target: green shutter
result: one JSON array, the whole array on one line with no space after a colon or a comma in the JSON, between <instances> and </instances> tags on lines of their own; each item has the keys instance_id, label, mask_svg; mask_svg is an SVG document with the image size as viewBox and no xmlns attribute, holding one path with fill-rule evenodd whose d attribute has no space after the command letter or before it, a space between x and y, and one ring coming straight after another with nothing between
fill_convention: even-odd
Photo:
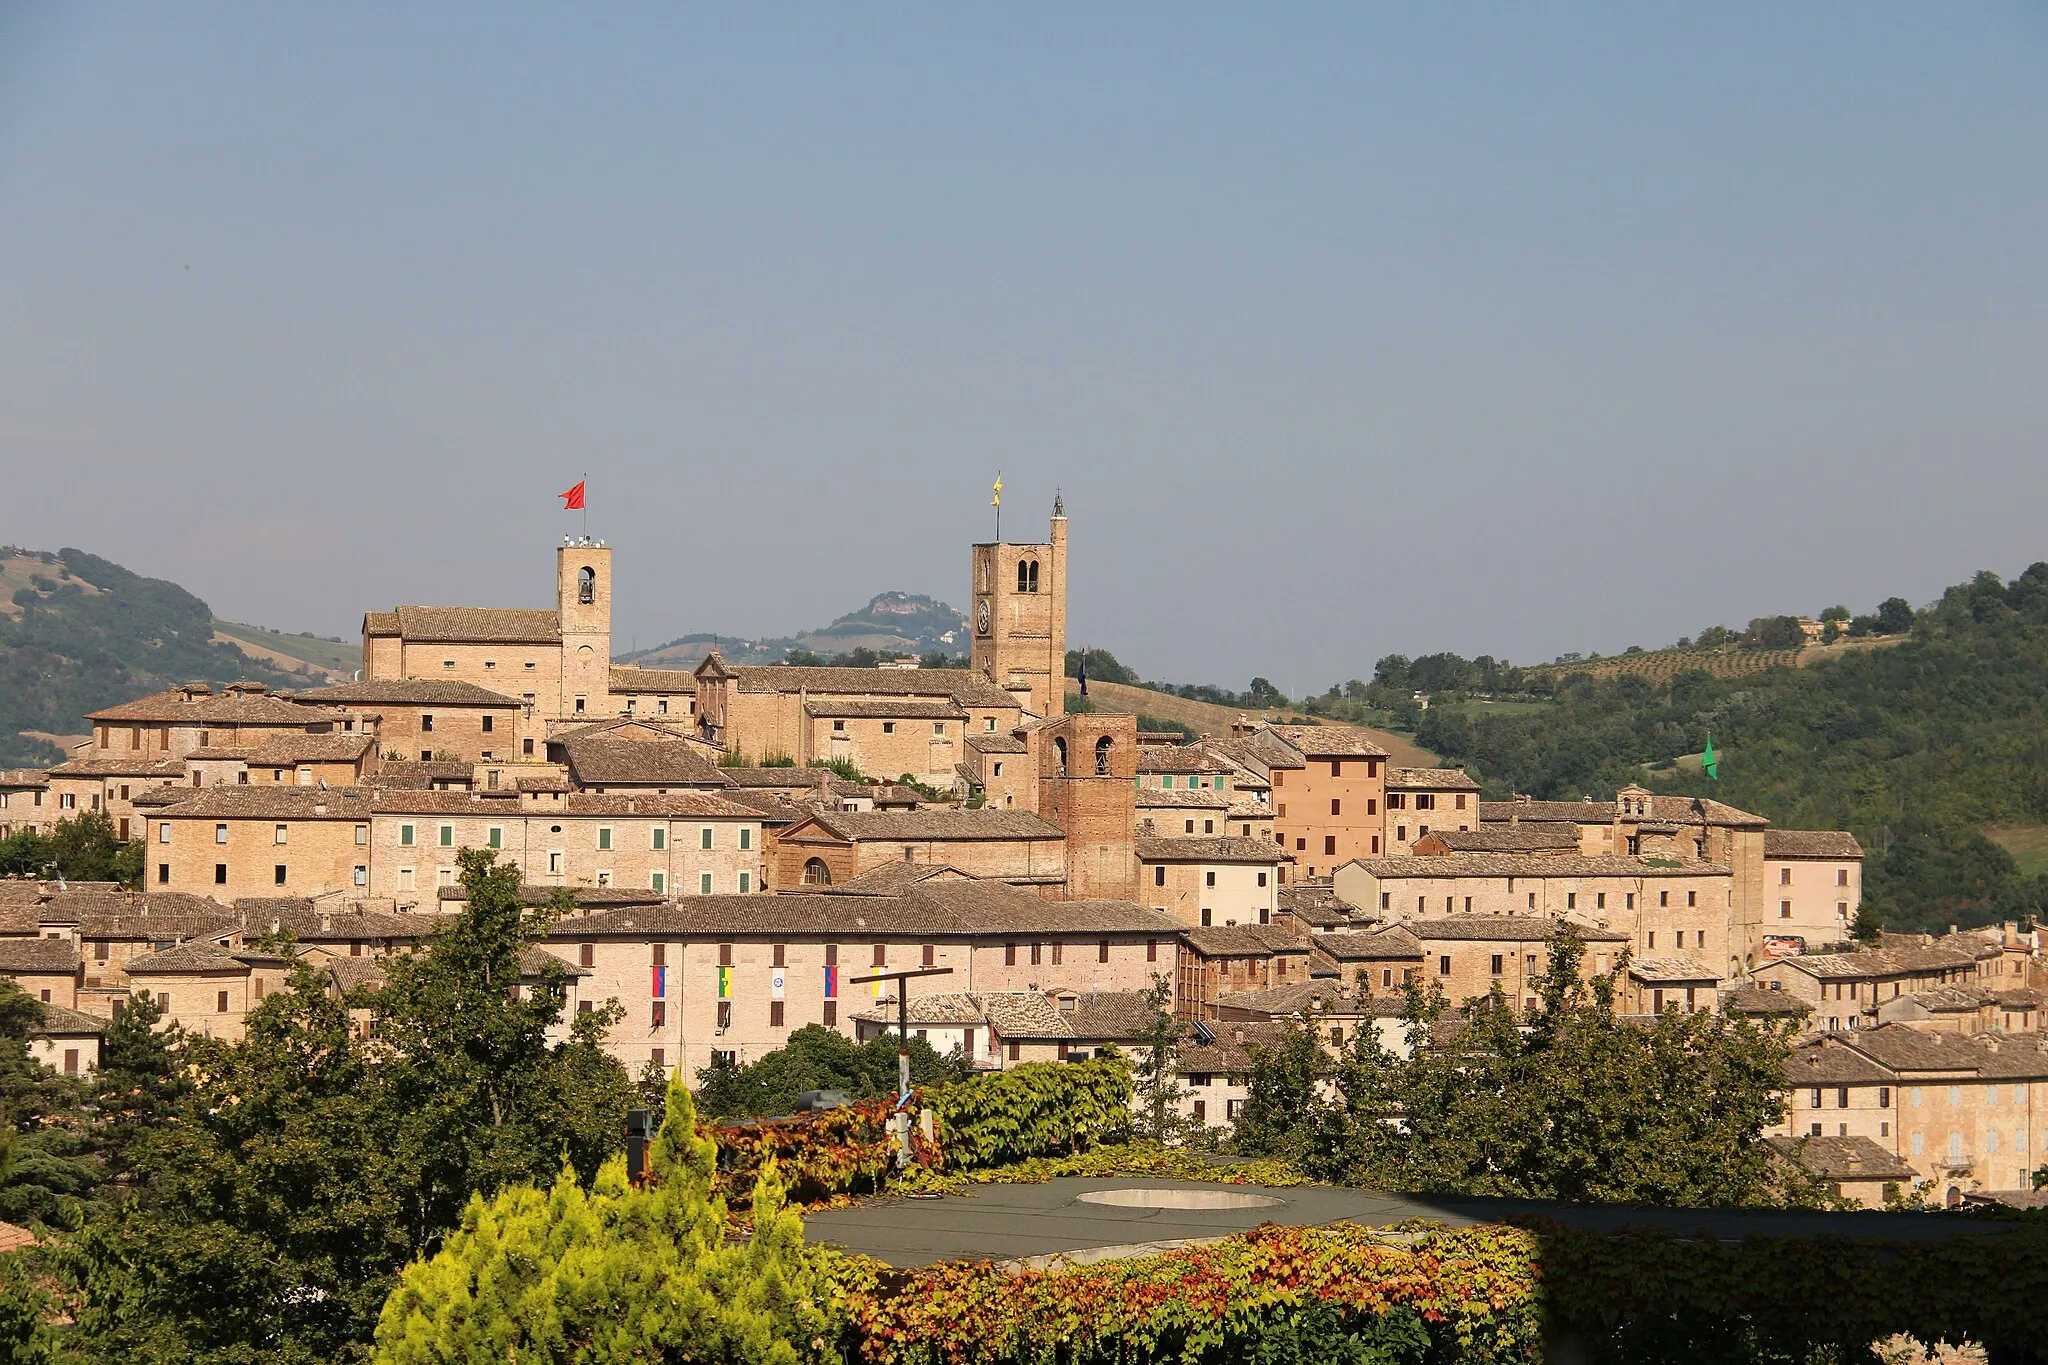
<instances>
[{"instance_id":1,"label":"green shutter","mask_svg":"<svg viewBox=\"0 0 2048 1365\"><path fill-rule=\"evenodd\" d=\"M657 894L665 892L665 875L661 872L657 871L652 874L651 881L651 889Z\"/></svg>"},{"instance_id":2,"label":"green shutter","mask_svg":"<svg viewBox=\"0 0 2048 1365\"><path fill-rule=\"evenodd\" d=\"M712 874L708 872L700 873L700 894L708 895L712 893Z\"/></svg>"},{"instance_id":3,"label":"green shutter","mask_svg":"<svg viewBox=\"0 0 2048 1365\"><path fill-rule=\"evenodd\" d=\"M400 831L400 842L402 846L412 847L415 842L415 826L411 824L402 824Z\"/></svg>"},{"instance_id":4,"label":"green shutter","mask_svg":"<svg viewBox=\"0 0 2048 1365\"><path fill-rule=\"evenodd\" d=\"M488 846L493 850L502 848L502 830L498 827L489 827L487 835Z\"/></svg>"},{"instance_id":5,"label":"green shutter","mask_svg":"<svg viewBox=\"0 0 2048 1365\"><path fill-rule=\"evenodd\" d=\"M610 827L600 827L598 831L598 839L597 846L600 851L609 851L612 846L612 831Z\"/></svg>"},{"instance_id":6,"label":"green shutter","mask_svg":"<svg viewBox=\"0 0 2048 1365\"><path fill-rule=\"evenodd\" d=\"M748 828L742 827L739 831L739 839L738 846L742 851L751 849L751 835L752 831Z\"/></svg>"},{"instance_id":7,"label":"green shutter","mask_svg":"<svg viewBox=\"0 0 2048 1365\"><path fill-rule=\"evenodd\" d=\"M707 850L713 848L713 830L709 827L704 827L701 831L701 848Z\"/></svg>"},{"instance_id":8,"label":"green shutter","mask_svg":"<svg viewBox=\"0 0 2048 1365\"><path fill-rule=\"evenodd\" d=\"M441 847L451 847L453 843L453 830L452 825L441 825L439 829L439 843Z\"/></svg>"},{"instance_id":9,"label":"green shutter","mask_svg":"<svg viewBox=\"0 0 2048 1365\"><path fill-rule=\"evenodd\" d=\"M663 850L666 846L666 829L661 827L655 827L652 832L652 847L656 850Z\"/></svg>"}]
</instances>

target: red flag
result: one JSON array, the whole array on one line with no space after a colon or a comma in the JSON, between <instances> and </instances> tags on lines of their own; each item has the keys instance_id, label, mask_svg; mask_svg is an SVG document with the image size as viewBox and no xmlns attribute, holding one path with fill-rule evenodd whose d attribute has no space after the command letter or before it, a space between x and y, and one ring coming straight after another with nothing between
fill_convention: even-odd
<instances>
[{"instance_id":1,"label":"red flag","mask_svg":"<svg viewBox=\"0 0 2048 1365\"><path fill-rule=\"evenodd\" d=\"M574 487L559 495L565 502L564 510L579 510L585 507L585 481L580 481Z\"/></svg>"}]
</instances>

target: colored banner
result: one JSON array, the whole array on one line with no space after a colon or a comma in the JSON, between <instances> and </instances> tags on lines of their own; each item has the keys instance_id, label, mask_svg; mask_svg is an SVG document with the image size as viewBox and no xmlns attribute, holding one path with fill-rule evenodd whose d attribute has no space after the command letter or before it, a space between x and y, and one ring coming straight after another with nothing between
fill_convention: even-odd
<instances>
[{"instance_id":1,"label":"colored banner","mask_svg":"<svg viewBox=\"0 0 2048 1365\"><path fill-rule=\"evenodd\" d=\"M774 968L771 972L770 984L771 988L771 1000L783 1000L785 996L785 968Z\"/></svg>"},{"instance_id":2,"label":"colored banner","mask_svg":"<svg viewBox=\"0 0 2048 1365\"><path fill-rule=\"evenodd\" d=\"M833 965L829 965L824 968L824 997L829 1000L838 998L838 968Z\"/></svg>"},{"instance_id":3,"label":"colored banner","mask_svg":"<svg viewBox=\"0 0 2048 1365\"><path fill-rule=\"evenodd\" d=\"M651 969L651 998L656 999L665 999L666 971L665 966L655 964Z\"/></svg>"},{"instance_id":4,"label":"colored banner","mask_svg":"<svg viewBox=\"0 0 2048 1365\"><path fill-rule=\"evenodd\" d=\"M723 1000L731 998L732 968L728 966L719 966L718 971L718 979L717 998Z\"/></svg>"}]
</instances>

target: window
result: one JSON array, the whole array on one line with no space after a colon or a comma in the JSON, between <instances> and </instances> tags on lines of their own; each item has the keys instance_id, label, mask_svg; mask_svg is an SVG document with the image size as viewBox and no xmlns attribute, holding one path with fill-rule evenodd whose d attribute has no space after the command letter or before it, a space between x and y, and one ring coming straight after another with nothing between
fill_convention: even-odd
<instances>
[{"instance_id":1,"label":"window","mask_svg":"<svg viewBox=\"0 0 2048 1365\"><path fill-rule=\"evenodd\" d=\"M660 1028L665 1025L665 1000L653 1000L650 1006L650 1023L653 1028Z\"/></svg>"},{"instance_id":2,"label":"window","mask_svg":"<svg viewBox=\"0 0 2048 1365\"><path fill-rule=\"evenodd\" d=\"M738 874L738 891L742 894L750 893L753 889L751 874L743 871Z\"/></svg>"},{"instance_id":3,"label":"window","mask_svg":"<svg viewBox=\"0 0 2048 1365\"><path fill-rule=\"evenodd\" d=\"M828 999L823 1002L823 1011L822 1022L827 1026L837 1025L837 999Z\"/></svg>"},{"instance_id":4,"label":"window","mask_svg":"<svg viewBox=\"0 0 2048 1365\"><path fill-rule=\"evenodd\" d=\"M895 721L884 721L882 725L882 730L885 735L892 735L895 731Z\"/></svg>"},{"instance_id":5,"label":"window","mask_svg":"<svg viewBox=\"0 0 2048 1365\"><path fill-rule=\"evenodd\" d=\"M609 851L612 847L612 829L608 827L600 827L597 832L597 847L599 851Z\"/></svg>"},{"instance_id":6,"label":"window","mask_svg":"<svg viewBox=\"0 0 2048 1365\"><path fill-rule=\"evenodd\" d=\"M713 893L713 874L707 871L700 873L700 887L699 894L708 895ZM810 864L807 864L805 881L809 883L812 879L810 875ZM813 859L811 863L817 863L818 860ZM829 884L829 876L824 880Z\"/></svg>"},{"instance_id":7,"label":"window","mask_svg":"<svg viewBox=\"0 0 2048 1365\"><path fill-rule=\"evenodd\" d=\"M1844 887L1848 885L1849 876L1848 869L1842 868L1837 870L1837 878L1836 885Z\"/></svg>"},{"instance_id":8,"label":"window","mask_svg":"<svg viewBox=\"0 0 2048 1365\"><path fill-rule=\"evenodd\" d=\"M666 887L666 877L663 871L652 871L650 875L650 889L657 894L665 893Z\"/></svg>"},{"instance_id":9,"label":"window","mask_svg":"<svg viewBox=\"0 0 2048 1365\"><path fill-rule=\"evenodd\" d=\"M1635 902L1636 898L1634 893L1625 893L1625 908L1633 911L1636 907Z\"/></svg>"},{"instance_id":10,"label":"window","mask_svg":"<svg viewBox=\"0 0 2048 1365\"><path fill-rule=\"evenodd\" d=\"M216 864L214 870L214 885L225 885L228 881L228 869L226 864Z\"/></svg>"},{"instance_id":11,"label":"window","mask_svg":"<svg viewBox=\"0 0 2048 1365\"><path fill-rule=\"evenodd\" d=\"M666 839L667 831L665 827L657 826L651 830L651 848L657 851L662 851L666 849L667 845Z\"/></svg>"},{"instance_id":12,"label":"window","mask_svg":"<svg viewBox=\"0 0 2048 1365\"><path fill-rule=\"evenodd\" d=\"M487 846L492 849L502 849L502 827L492 826L487 828Z\"/></svg>"},{"instance_id":13,"label":"window","mask_svg":"<svg viewBox=\"0 0 2048 1365\"><path fill-rule=\"evenodd\" d=\"M1042 957L1042 944L1034 942L1030 948L1030 965L1035 966L1041 965Z\"/></svg>"},{"instance_id":14,"label":"window","mask_svg":"<svg viewBox=\"0 0 2048 1365\"><path fill-rule=\"evenodd\" d=\"M415 842L415 826L411 824L402 824L400 828L400 846L413 846Z\"/></svg>"},{"instance_id":15,"label":"window","mask_svg":"<svg viewBox=\"0 0 2048 1365\"><path fill-rule=\"evenodd\" d=\"M1439 976L1449 976L1451 973L1451 959L1449 955L1440 955L1438 961Z\"/></svg>"},{"instance_id":16,"label":"window","mask_svg":"<svg viewBox=\"0 0 2048 1365\"><path fill-rule=\"evenodd\" d=\"M1697 893L1689 890L1686 894L1686 903L1689 908L1696 907L1697 899Z\"/></svg>"},{"instance_id":17,"label":"window","mask_svg":"<svg viewBox=\"0 0 2048 1365\"><path fill-rule=\"evenodd\" d=\"M1659 896L1659 903L1660 907L1669 907L1669 891L1660 891Z\"/></svg>"},{"instance_id":18,"label":"window","mask_svg":"<svg viewBox=\"0 0 2048 1365\"><path fill-rule=\"evenodd\" d=\"M936 736L944 736L946 733L945 722L933 722L933 734Z\"/></svg>"},{"instance_id":19,"label":"window","mask_svg":"<svg viewBox=\"0 0 2048 1365\"><path fill-rule=\"evenodd\" d=\"M1209 908L1205 907L1200 910L1200 922L1202 927L1211 927L1212 923L1211 912ZM1227 972L1227 963L1225 969Z\"/></svg>"},{"instance_id":20,"label":"window","mask_svg":"<svg viewBox=\"0 0 2048 1365\"><path fill-rule=\"evenodd\" d=\"M1110 962L1110 940L1101 940L1098 944L1098 963L1106 963Z\"/></svg>"},{"instance_id":21,"label":"window","mask_svg":"<svg viewBox=\"0 0 2048 1365\"><path fill-rule=\"evenodd\" d=\"M1566 896L1566 908L1569 910L1576 909L1576 893L1570 893L1568 892Z\"/></svg>"},{"instance_id":22,"label":"window","mask_svg":"<svg viewBox=\"0 0 2048 1365\"><path fill-rule=\"evenodd\" d=\"M925 943L921 948L921 968L932 968L935 964L935 945Z\"/></svg>"},{"instance_id":23,"label":"window","mask_svg":"<svg viewBox=\"0 0 2048 1365\"><path fill-rule=\"evenodd\" d=\"M274 865L274 884L278 886L286 886L287 878L287 865Z\"/></svg>"},{"instance_id":24,"label":"window","mask_svg":"<svg viewBox=\"0 0 2048 1365\"><path fill-rule=\"evenodd\" d=\"M1790 885L1792 878L1791 867L1785 867L1780 869L1780 885Z\"/></svg>"},{"instance_id":25,"label":"window","mask_svg":"<svg viewBox=\"0 0 2048 1365\"><path fill-rule=\"evenodd\" d=\"M700 831L700 849L709 850L713 848L713 828L704 826Z\"/></svg>"},{"instance_id":26,"label":"window","mask_svg":"<svg viewBox=\"0 0 2048 1365\"><path fill-rule=\"evenodd\" d=\"M1647 933L1647 949L1653 951L1656 946L1656 934L1654 930Z\"/></svg>"},{"instance_id":27,"label":"window","mask_svg":"<svg viewBox=\"0 0 2048 1365\"><path fill-rule=\"evenodd\" d=\"M590 605L595 601L595 575L593 567L585 566L579 569L577 577L577 599L579 604Z\"/></svg>"},{"instance_id":28,"label":"window","mask_svg":"<svg viewBox=\"0 0 2048 1365\"><path fill-rule=\"evenodd\" d=\"M534 740L531 738L526 738L522 740L522 756L532 757L535 751L534 746Z\"/></svg>"},{"instance_id":29,"label":"window","mask_svg":"<svg viewBox=\"0 0 2048 1365\"><path fill-rule=\"evenodd\" d=\"M228 841L228 827L224 822L215 825L214 834L214 842L218 845L225 845Z\"/></svg>"},{"instance_id":30,"label":"window","mask_svg":"<svg viewBox=\"0 0 2048 1365\"><path fill-rule=\"evenodd\" d=\"M452 825L443 824L438 829L438 842L441 847L452 847L454 842L454 833Z\"/></svg>"},{"instance_id":31,"label":"window","mask_svg":"<svg viewBox=\"0 0 2048 1365\"><path fill-rule=\"evenodd\" d=\"M575 714L584 714L587 708L585 696L578 696L574 698L573 709Z\"/></svg>"},{"instance_id":32,"label":"window","mask_svg":"<svg viewBox=\"0 0 2048 1365\"><path fill-rule=\"evenodd\" d=\"M422 733L431 733L434 728L434 717L430 714L422 713L420 717L420 724L419 728Z\"/></svg>"},{"instance_id":33,"label":"window","mask_svg":"<svg viewBox=\"0 0 2048 1365\"><path fill-rule=\"evenodd\" d=\"M770 1000L769 1005L769 1025L773 1028L781 1028L785 1026L785 1002L781 1000Z\"/></svg>"},{"instance_id":34,"label":"window","mask_svg":"<svg viewBox=\"0 0 2048 1365\"><path fill-rule=\"evenodd\" d=\"M352 872L352 880L354 885L358 887L367 887L367 865L354 865Z\"/></svg>"},{"instance_id":35,"label":"window","mask_svg":"<svg viewBox=\"0 0 2048 1365\"><path fill-rule=\"evenodd\" d=\"M1323 852L1327 856L1334 856L1336 852L1336 840L1335 836L1325 836Z\"/></svg>"},{"instance_id":36,"label":"window","mask_svg":"<svg viewBox=\"0 0 2048 1365\"><path fill-rule=\"evenodd\" d=\"M1783 900L1780 905L1780 919L1790 919L1792 916L1792 902L1788 900Z\"/></svg>"},{"instance_id":37,"label":"window","mask_svg":"<svg viewBox=\"0 0 2048 1365\"><path fill-rule=\"evenodd\" d=\"M1216 873L1212 870L1205 872L1205 886L1212 888L1216 885Z\"/></svg>"},{"instance_id":38,"label":"window","mask_svg":"<svg viewBox=\"0 0 2048 1365\"><path fill-rule=\"evenodd\" d=\"M1492 975L1498 976L1503 973L1504 959L1504 954L1492 954L1490 961L1490 970Z\"/></svg>"},{"instance_id":39,"label":"window","mask_svg":"<svg viewBox=\"0 0 2048 1365\"><path fill-rule=\"evenodd\" d=\"M159 884L168 884L170 881L170 864L161 862L158 866L158 879Z\"/></svg>"},{"instance_id":40,"label":"window","mask_svg":"<svg viewBox=\"0 0 2048 1365\"><path fill-rule=\"evenodd\" d=\"M751 836L753 831L748 827L743 826L738 831L738 846L741 851L751 850Z\"/></svg>"}]
</instances>

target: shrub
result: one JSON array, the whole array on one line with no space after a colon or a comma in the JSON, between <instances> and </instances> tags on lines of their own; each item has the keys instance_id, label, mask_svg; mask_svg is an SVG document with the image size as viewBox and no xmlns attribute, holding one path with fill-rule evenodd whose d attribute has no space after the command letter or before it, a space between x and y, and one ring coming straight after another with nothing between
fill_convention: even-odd
<instances>
[{"instance_id":1,"label":"shrub","mask_svg":"<svg viewBox=\"0 0 2048 1365\"><path fill-rule=\"evenodd\" d=\"M1122 1057L1113 1055L1081 1063L1029 1063L930 1092L925 1098L936 1119L943 1166L953 1169L977 1168L1078 1151L1123 1135L1130 1127L1133 1088L1129 1065Z\"/></svg>"}]
</instances>

